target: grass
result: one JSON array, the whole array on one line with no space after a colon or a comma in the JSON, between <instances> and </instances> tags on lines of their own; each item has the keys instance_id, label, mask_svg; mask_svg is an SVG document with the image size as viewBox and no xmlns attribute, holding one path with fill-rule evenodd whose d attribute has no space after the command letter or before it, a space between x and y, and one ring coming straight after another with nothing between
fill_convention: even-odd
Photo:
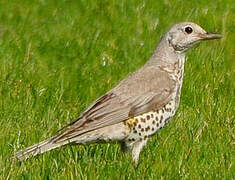
<instances>
[{"instance_id":1,"label":"grass","mask_svg":"<svg viewBox=\"0 0 235 180\"><path fill-rule=\"evenodd\" d=\"M39 0L11 1L4 0L0 2L0 159L0 179L172 179L235 179L234 156L234 79L235 3L231 0L213 2L208 0L182 1L178 0L159 2L154 0L146 1L107 1L82 0L78 1L51 1ZM40 141L54 134L62 127L74 119L94 100L113 87L123 78L143 65L149 58L161 36L174 23L187 20L196 22L211 32L219 32L223 34L223 39L219 41L204 42L187 54L188 60L185 66L185 75L182 93L181 104L176 115L169 125L155 135L141 153L140 161L137 167L132 162L131 157L122 153L118 144L94 144L86 146L67 146L36 157L20 163L14 163L10 158L15 151Z\"/></svg>"}]
</instances>

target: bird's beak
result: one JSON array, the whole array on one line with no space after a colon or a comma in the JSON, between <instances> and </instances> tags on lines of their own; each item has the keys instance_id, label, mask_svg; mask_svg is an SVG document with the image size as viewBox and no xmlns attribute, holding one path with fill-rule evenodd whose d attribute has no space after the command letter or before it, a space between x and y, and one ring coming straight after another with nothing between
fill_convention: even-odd
<instances>
[{"instance_id":1,"label":"bird's beak","mask_svg":"<svg viewBox=\"0 0 235 180\"><path fill-rule=\"evenodd\" d=\"M198 36L202 39L200 40L207 40L218 39L222 38L222 35L218 34L208 33L204 33L206 34L201 34Z\"/></svg>"}]
</instances>

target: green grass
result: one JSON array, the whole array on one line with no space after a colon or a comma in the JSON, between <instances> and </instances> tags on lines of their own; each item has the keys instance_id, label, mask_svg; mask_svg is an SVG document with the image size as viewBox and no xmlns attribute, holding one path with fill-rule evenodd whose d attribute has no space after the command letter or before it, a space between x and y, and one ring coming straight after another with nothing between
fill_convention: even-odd
<instances>
[{"instance_id":1,"label":"green grass","mask_svg":"<svg viewBox=\"0 0 235 180\"><path fill-rule=\"evenodd\" d=\"M0 155L0 179L146 179L235 179L234 122L234 95L235 3L231 0L219 0L215 2L208 0L182 1L169 1L159 2L155 0L143 1L124 0L116 1L112 0L48 1L43 0L37 1L28 0L22 1L13 1L1 0L0 5ZM118 144L94 144L86 146L67 146L44 154L20 163L14 163L10 158L15 151L40 141L54 134L62 127L76 118L94 100L113 87L123 78L143 65L149 58L161 36L174 23L187 20L193 21L203 26L206 30L223 34L223 40L204 42L187 54L188 60L185 66L185 75L182 93L181 104L176 115L169 125L154 136L143 150L137 168L133 163L130 156L122 153Z\"/></svg>"}]
</instances>

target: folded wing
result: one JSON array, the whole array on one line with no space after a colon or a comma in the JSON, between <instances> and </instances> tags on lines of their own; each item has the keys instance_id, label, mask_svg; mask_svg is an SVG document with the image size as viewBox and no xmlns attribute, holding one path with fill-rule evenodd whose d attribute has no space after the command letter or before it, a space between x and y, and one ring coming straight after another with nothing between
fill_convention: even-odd
<instances>
[{"instance_id":1,"label":"folded wing","mask_svg":"<svg viewBox=\"0 0 235 180\"><path fill-rule=\"evenodd\" d=\"M52 139L52 142L57 142L66 141L90 131L100 128L118 123L126 120L137 115L139 115L152 110L156 110L160 108L166 104L171 100L174 90L175 86L175 81L169 77L168 73L156 67L151 67L147 68L143 68L129 76L129 77L122 81L113 89L104 95L99 98L84 112L81 115L78 119L70 124L60 133Z\"/></svg>"}]
</instances>

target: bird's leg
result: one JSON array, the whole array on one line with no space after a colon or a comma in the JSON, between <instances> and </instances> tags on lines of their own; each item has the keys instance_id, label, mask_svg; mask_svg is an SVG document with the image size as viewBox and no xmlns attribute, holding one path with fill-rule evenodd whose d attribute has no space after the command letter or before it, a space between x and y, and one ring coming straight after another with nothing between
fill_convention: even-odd
<instances>
[{"instance_id":1,"label":"bird's leg","mask_svg":"<svg viewBox=\"0 0 235 180\"><path fill-rule=\"evenodd\" d=\"M127 153L129 153L131 150L131 145L130 144L125 142L124 140L122 143L121 141L121 148L122 152Z\"/></svg>"},{"instance_id":2,"label":"bird's leg","mask_svg":"<svg viewBox=\"0 0 235 180\"><path fill-rule=\"evenodd\" d=\"M138 164L139 156L140 153L143 147L146 145L148 138L144 139L146 140L140 140L136 142L133 144L132 153L132 158L136 165Z\"/></svg>"}]
</instances>

